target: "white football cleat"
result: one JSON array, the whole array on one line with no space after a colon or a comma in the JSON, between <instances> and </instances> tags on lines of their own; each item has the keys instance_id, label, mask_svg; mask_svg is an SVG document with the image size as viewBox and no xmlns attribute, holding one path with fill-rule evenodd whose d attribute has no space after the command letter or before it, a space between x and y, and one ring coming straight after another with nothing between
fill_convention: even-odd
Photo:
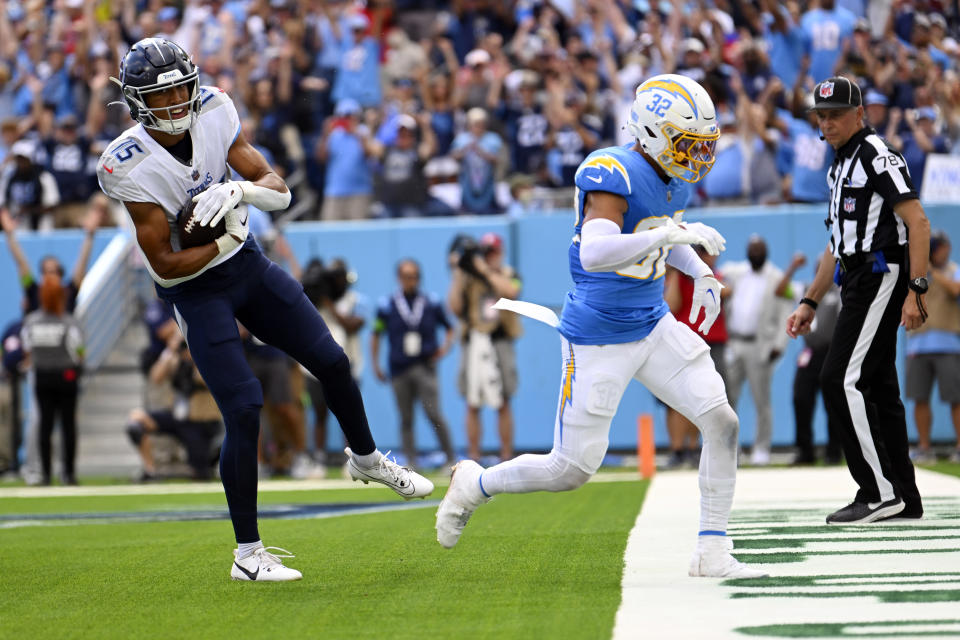
<instances>
[{"instance_id":1,"label":"white football cleat","mask_svg":"<svg viewBox=\"0 0 960 640\"><path fill-rule=\"evenodd\" d=\"M436 514L437 541L445 548L451 548L456 545L469 519L478 506L491 500L483 494L480 485L480 476L484 469L477 463L471 460L463 460L454 466L450 484Z\"/></svg>"},{"instance_id":2,"label":"white football cleat","mask_svg":"<svg viewBox=\"0 0 960 640\"><path fill-rule=\"evenodd\" d=\"M417 498L424 498L434 491L434 486L431 481L409 468L401 466L382 453L378 465L373 467L364 467L357 462L352 453L351 449L348 447L344 450L348 457L347 470L354 481L362 481L365 485L372 481L383 484L389 487L406 500Z\"/></svg>"},{"instance_id":3,"label":"white football cleat","mask_svg":"<svg viewBox=\"0 0 960 640\"><path fill-rule=\"evenodd\" d=\"M725 536L701 536L690 564L689 575L693 577L744 578L761 578L770 576L767 572L753 568L739 561L730 554L733 548L733 540Z\"/></svg>"},{"instance_id":4,"label":"white football cleat","mask_svg":"<svg viewBox=\"0 0 960 640\"><path fill-rule=\"evenodd\" d=\"M303 577L300 571L284 566L280 558L291 558L296 557L288 551L275 547L262 547L257 549L250 555L242 559L235 558L238 550L234 550L235 559L231 569L231 576L232 580L249 581L290 581L299 580ZM276 556L271 550L281 553Z\"/></svg>"}]
</instances>

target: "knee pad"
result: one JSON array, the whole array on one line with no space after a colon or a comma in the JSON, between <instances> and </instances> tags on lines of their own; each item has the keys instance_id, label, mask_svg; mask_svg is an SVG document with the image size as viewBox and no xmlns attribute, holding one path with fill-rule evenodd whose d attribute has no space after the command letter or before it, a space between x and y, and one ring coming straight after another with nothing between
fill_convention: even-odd
<instances>
[{"instance_id":1,"label":"knee pad","mask_svg":"<svg viewBox=\"0 0 960 640\"><path fill-rule=\"evenodd\" d=\"M726 448L736 448L739 428L739 419L729 404L724 404L710 410L698 417L695 423L701 432L705 441L715 442Z\"/></svg>"},{"instance_id":2,"label":"knee pad","mask_svg":"<svg viewBox=\"0 0 960 640\"><path fill-rule=\"evenodd\" d=\"M136 446L140 447L144 433L144 427L138 422L132 421L127 424L125 428L127 434L132 443Z\"/></svg>"},{"instance_id":3,"label":"knee pad","mask_svg":"<svg viewBox=\"0 0 960 640\"><path fill-rule=\"evenodd\" d=\"M555 491L570 491L578 488L587 482L590 478L592 474L585 471L574 463L560 455L556 451L552 451L549 455L547 467L553 476L554 480Z\"/></svg>"}]
</instances>

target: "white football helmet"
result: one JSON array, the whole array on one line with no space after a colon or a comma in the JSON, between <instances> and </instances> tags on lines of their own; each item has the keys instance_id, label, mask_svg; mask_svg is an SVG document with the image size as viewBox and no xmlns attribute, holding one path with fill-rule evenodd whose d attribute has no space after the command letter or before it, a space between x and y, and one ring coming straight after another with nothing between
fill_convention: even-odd
<instances>
[{"instance_id":1,"label":"white football helmet","mask_svg":"<svg viewBox=\"0 0 960 640\"><path fill-rule=\"evenodd\" d=\"M702 86L688 77L675 74L662 74L649 78L637 88L627 127L646 153L670 175L691 183L701 180L711 169L715 160L715 147L720 134L714 104Z\"/></svg>"}]
</instances>

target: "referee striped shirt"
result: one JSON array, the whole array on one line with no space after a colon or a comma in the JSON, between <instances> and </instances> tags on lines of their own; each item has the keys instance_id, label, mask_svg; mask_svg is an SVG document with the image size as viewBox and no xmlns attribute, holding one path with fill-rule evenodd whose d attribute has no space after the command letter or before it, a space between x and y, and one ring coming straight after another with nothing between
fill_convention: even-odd
<instances>
[{"instance_id":1,"label":"referee striped shirt","mask_svg":"<svg viewBox=\"0 0 960 640\"><path fill-rule=\"evenodd\" d=\"M827 177L831 192L827 224L831 231L831 251L836 258L855 254L894 249L907 243L907 228L892 208L901 201L918 198L902 154L893 149L868 126L858 132L837 152Z\"/></svg>"}]
</instances>

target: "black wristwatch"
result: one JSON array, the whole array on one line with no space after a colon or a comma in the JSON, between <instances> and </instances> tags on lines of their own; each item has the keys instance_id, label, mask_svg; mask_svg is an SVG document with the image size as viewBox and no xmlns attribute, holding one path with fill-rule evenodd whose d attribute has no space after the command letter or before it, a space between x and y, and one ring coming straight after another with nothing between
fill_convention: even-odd
<instances>
[{"instance_id":1,"label":"black wristwatch","mask_svg":"<svg viewBox=\"0 0 960 640\"><path fill-rule=\"evenodd\" d=\"M924 277L919 277L908 282L908 288L920 294L925 294L928 290L928 280Z\"/></svg>"}]
</instances>

